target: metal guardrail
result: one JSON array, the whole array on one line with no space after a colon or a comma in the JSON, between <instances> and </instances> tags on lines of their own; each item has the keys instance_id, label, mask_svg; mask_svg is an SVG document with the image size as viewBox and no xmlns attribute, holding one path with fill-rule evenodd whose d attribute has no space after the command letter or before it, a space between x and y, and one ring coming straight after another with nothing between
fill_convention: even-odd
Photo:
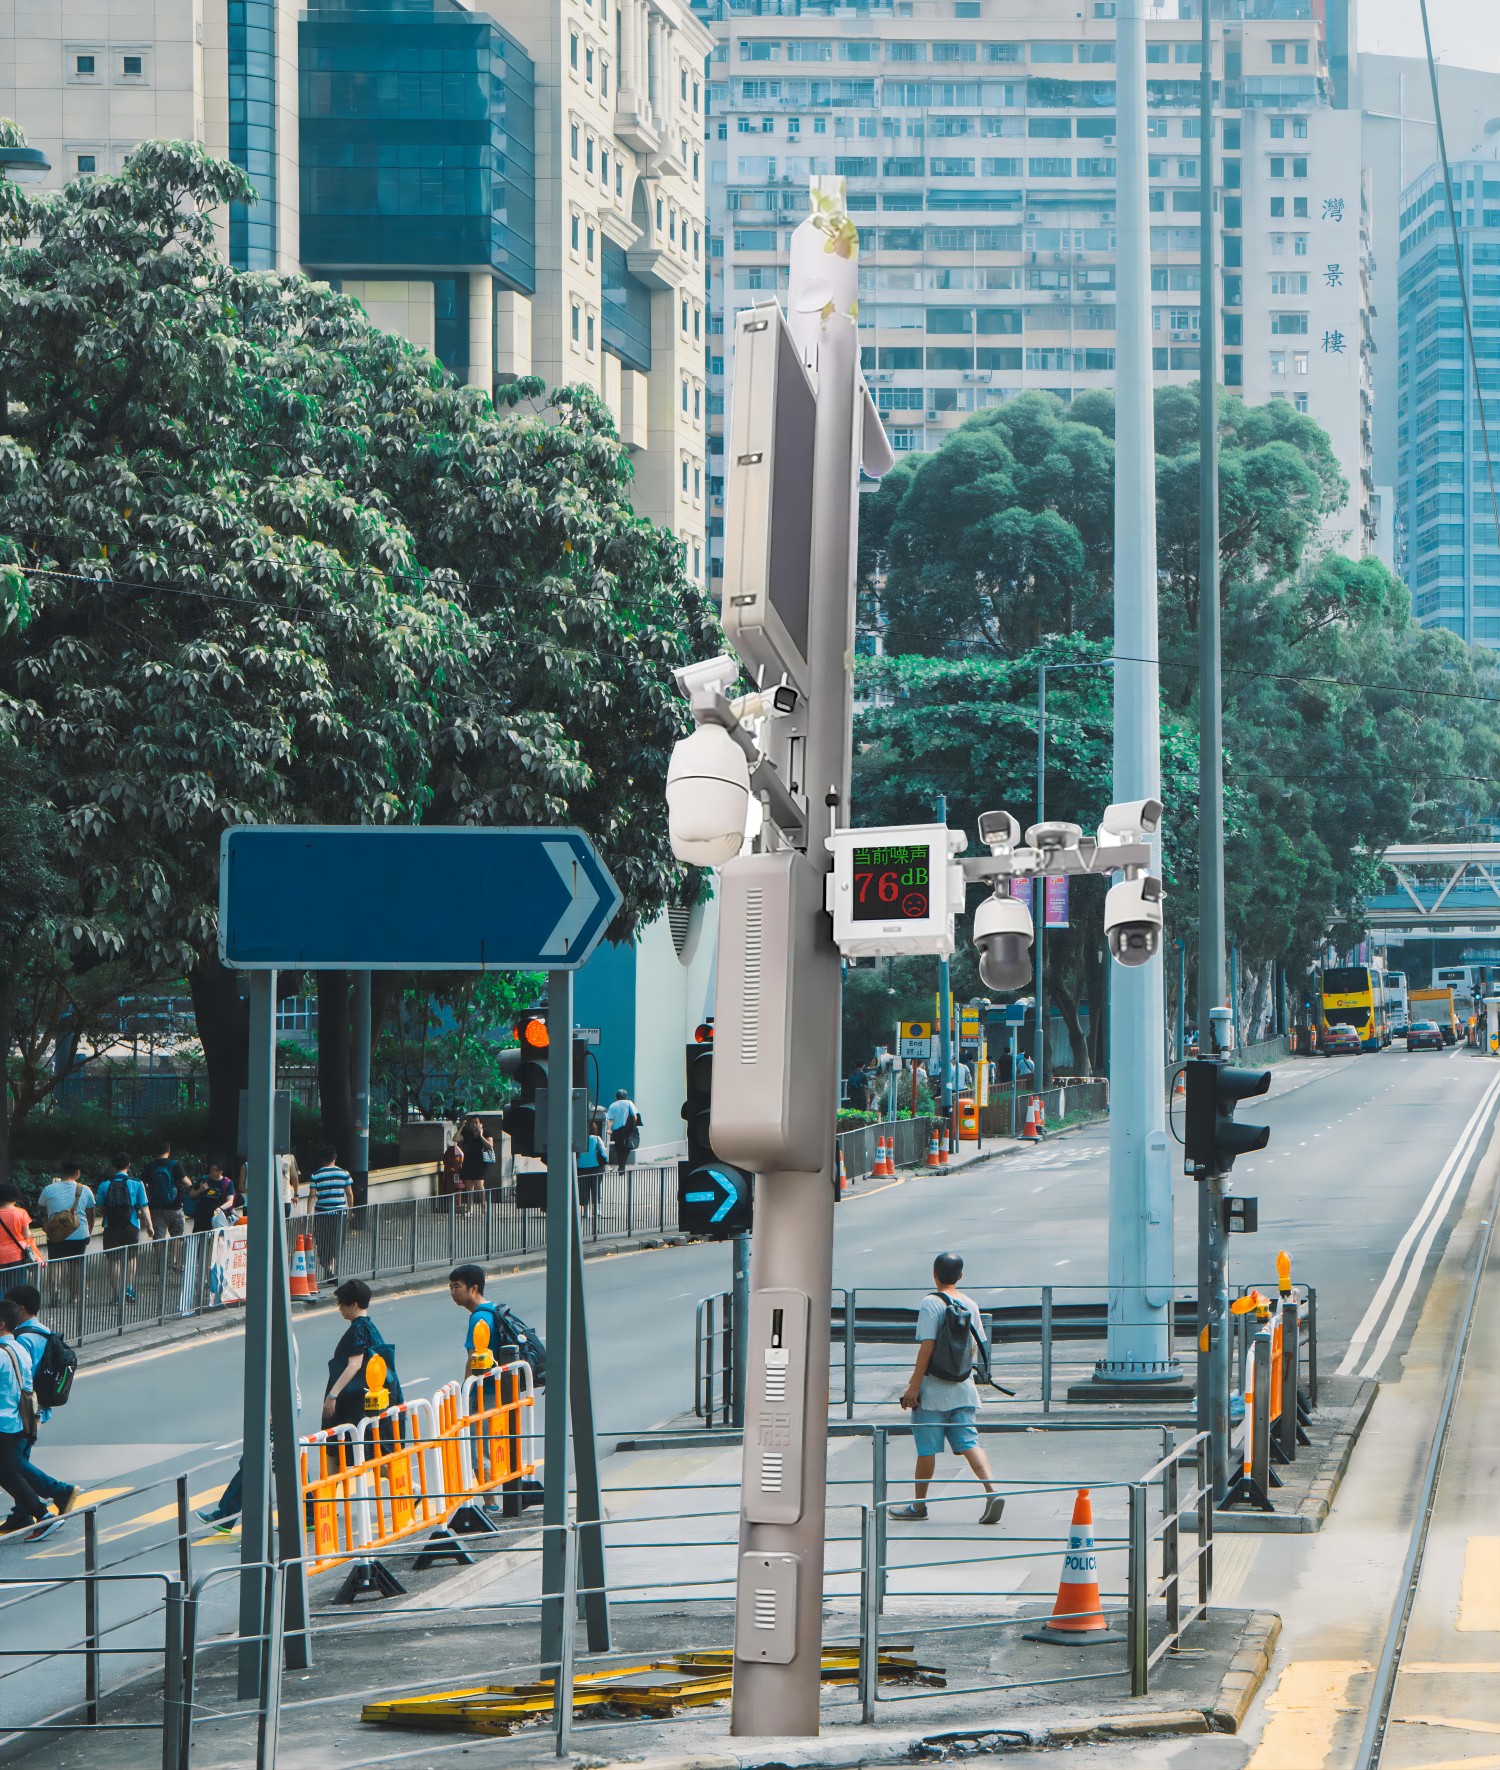
<instances>
[{"instance_id":1,"label":"metal guardrail","mask_svg":"<svg viewBox=\"0 0 1500 1770\"><path fill-rule=\"evenodd\" d=\"M992 1094L989 1101L980 1111L980 1130L983 1137L1009 1137L1021 1134L1031 1098L1040 1098L1046 1127L1054 1129L1070 1115L1104 1116L1109 1110L1109 1086L1107 1078L1079 1078L1045 1089L1028 1088L1024 1084Z\"/></svg>"},{"instance_id":2,"label":"metal guardrail","mask_svg":"<svg viewBox=\"0 0 1500 1770\"><path fill-rule=\"evenodd\" d=\"M1093 1346L1103 1355L1108 1325L1108 1286L1044 1286L966 1287L989 1324L993 1378L1050 1414L1060 1386L1090 1374ZM831 1292L830 1412L852 1421L859 1412L893 1407L911 1367L917 1296L909 1289L846 1287ZM700 1298L695 1313L693 1413L710 1428L729 1427L733 1355L730 1292ZM1298 1284L1301 1330L1294 1343L1301 1389L1310 1408L1318 1404L1317 1288ZM1184 1294L1168 1299L1169 1336L1175 1342L1191 1342L1196 1336L1196 1298ZM1237 1317L1230 1378L1244 1390L1246 1317ZM844 1331L848 1320L855 1324L852 1337Z\"/></svg>"},{"instance_id":3,"label":"metal guardrail","mask_svg":"<svg viewBox=\"0 0 1500 1770\"><path fill-rule=\"evenodd\" d=\"M368 1204L340 1217L298 1216L289 1220L288 1235L312 1234L323 1261L320 1276L334 1263L339 1277L369 1280L544 1251L545 1212L517 1207L513 1180L499 1190ZM8 1282L36 1282L43 1295L43 1314L75 1345L123 1335L133 1330L222 1311L227 1272L216 1253L215 1232L208 1231L112 1251L92 1247L81 1255L13 1271ZM677 1232L677 1167L673 1162L604 1170L595 1186L582 1185L581 1229L586 1245L656 1233Z\"/></svg>"}]
</instances>

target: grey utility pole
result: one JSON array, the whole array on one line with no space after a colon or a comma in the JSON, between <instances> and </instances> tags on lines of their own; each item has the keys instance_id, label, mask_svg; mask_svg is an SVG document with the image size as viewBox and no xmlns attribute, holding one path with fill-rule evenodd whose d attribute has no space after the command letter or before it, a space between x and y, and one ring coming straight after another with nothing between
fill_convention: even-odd
<instances>
[{"instance_id":1,"label":"grey utility pole","mask_svg":"<svg viewBox=\"0 0 1500 1770\"><path fill-rule=\"evenodd\" d=\"M1225 1002L1225 889L1223 848L1222 699L1220 644L1217 380L1217 285L1214 165L1214 126L1211 4L1204 0L1201 22L1200 118L1201 293L1200 299L1199 787L1199 909L1197 1017L1200 1052L1213 1057L1214 1011ZM1197 1430L1209 1434L1209 1486L1216 1499L1226 1491L1229 1419L1228 1302L1222 1176L1211 1172L1198 1185L1198 1283Z\"/></svg>"},{"instance_id":2,"label":"grey utility pole","mask_svg":"<svg viewBox=\"0 0 1500 1770\"><path fill-rule=\"evenodd\" d=\"M1045 1091L1048 1053L1048 1017L1045 976L1046 893L1045 879L1038 878L1033 887L1035 1001L1034 1086L1038 1093ZM1042 663L1038 670L1036 822L1041 823L1045 818L1046 690L1048 665Z\"/></svg>"},{"instance_id":3,"label":"grey utility pole","mask_svg":"<svg viewBox=\"0 0 1500 1770\"><path fill-rule=\"evenodd\" d=\"M353 1069L354 1147L351 1153L351 1178L355 1206L364 1206L368 1201L369 1168L370 1084L372 1031L371 1010L371 974L368 969L354 972L353 1007Z\"/></svg>"},{"instance_id":4,"label":"grey utility pole","mask_svg":"<svg viewBox=\"0 0 1500 1770\"><path fill-rule=\"evenodd\" d=\"M1118 257L1115 485L1115 681L1113 797L1117 802L1160 797L1160 724L1157 615L1156 499L1152 373L1144 0L1120 0L1117 17ZM1106 1355L1087 1388L1123 1396L1139 1389L1153 1395L1182 1376L1169 1342L1168 1308L1172 1281L1171 1155L1165 1124L1164 985L1161 955L1144 965L1110 968L1111 1173L1108 1270L1110 1293ZM1160 874L1159 836L1154 836L1152 873Z\"/></svg>"},{"instance_id":5,"label":"grey utility pole","mask_svg":"<svg viewBox=\"0 0 1500 1770\"><path fill-rule=\"evenodd\" d=\"M824 905L831 857L824 839L849 821L856 537L860 457L877 474L892 460L861 380L856 326L857 242L838 179L813 181L814 214L793 235L785 342L775 309L753 308L737 316L729 481L731 522L744 524L765 506L767 450L781 465L759 580L785 598L808 558L805 596L781 602L803 648L802 696L779 752L787 786L805 802L786 805L754 854L731 859L722 867L712 1142L720 1157L756 1171L755 1231L752 1243L732 1729L738 1737L816 1736L820 1714L840 960ZM756 596L748 580L732 594L726 579L727 628L743 655L762 642L734 620ZM775 389L775 431L746 446L749 414ZM775 338L779 352L770 380L751 379L756 349ZM779 766L757 770L754 780L781 781Z\"/></svg>"},{"instance_id":6,"label":"grey utility pole","mask_svg":"<svg viewBox=\"0 0 1500 1770\"><path fill-rule=\"evenodd\" d=\"M954 1094L953 1078L956 1071L954 1056L954 1034L951 1011L951 989L949 961L946 956L939 959L938 972L938 992L941 1081L939 1096L940 1110L951 1129ZM937 795L934 812L936 823L946 824L947 812L946 795Z\"/></svg>"}]
</instances>

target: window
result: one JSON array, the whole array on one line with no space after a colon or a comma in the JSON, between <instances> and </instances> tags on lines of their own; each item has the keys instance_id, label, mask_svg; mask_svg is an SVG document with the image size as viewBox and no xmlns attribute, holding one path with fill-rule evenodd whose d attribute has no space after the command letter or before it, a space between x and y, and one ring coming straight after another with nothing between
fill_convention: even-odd
<instances>
[{"instance_id":1,"label":"window","mask_svg":"<svg viewBox=\"0 0 1500 1770\"><path fill-rule=\"evenodd\" d=\"M1291 162L1292 170L1292 178L1297 179L1306 179L1308 175L1308 161L1306 157L1294 157Z\"/></svg>"},{"instance_id":2,"label":"window","mask_svg":"<svg viewBox=\"0 0 1500 1770\"><path fill-rule=\"evenodd\" d=\"M1272 196L1270 200L1270 214L1273 219L1284 218L1286 211L1286 201L1284 196Z\"/></svg>"},{"instance_id":3,"label":"window","mask_svg":"<svg viewBox=\"0 0 1500 1770\"><path fill-rule=\"evenodd\" d=\"M580 39L576 33L570 33L570 66L575 71L579 68Z\"/></svg>"},{"instance_id":4,"label":"window","mask_svg":"<svg viewBox=\"0 0 1500 1770\"><path fill-rule=\"evenodd\" d=\"M1066 157L1032 158L1028 160L1028 175L1033 178L1066 178L1071 176L1072 160Z\"/></svg>"},{"instance_id":5,"label":"window","mask_svg":"<svg viewBox=\"0 0 1500 1770\"><path fill-rule=\"evenodd\" d=\"M680 395L681 397L681 408L684 415L687 413L689 405L689 391L687 379L683 379L681 383Z\"/></svg>"},{"instance_id":6,"label":"window","mask_svg":"<svg viewBox=\"0 0 1500 1770\"><path fill-rule=\"evenodd\" d=\"M1306 414L1309 410L1309 399L1306 393L1298 393L1293 396L1293 403L1296 411Z\"/></svg>"},{"instance_id":7,"label":"window","mask_svg":"<svg viewBox=\"0 0 1500 1770\"><path fill-rule=\"evenodd\" d=\"M1293 235L1294 255L1299 256L1308 256L1308 236L1304 234Z\"/></svg>"},{"instance_id":8,"label":"window","mask_svg":"<svg viewBox=\"0 0 1500 1770\"><path fill-rule=\"evenodd\" d=\"M571 248L576 253L580 246L580 219L575 213L571 218L570 232L571 236Z\"/></svg>"},{"instance_id":9,"label":"window","mask_svg":"<svg viewBox=\"0 0 1500 1770\"><path fill-rule=\"evenodd\" d=\"M607 191L609 182L609 156L607 150L601 150L601 181Z\"/></svg>"},{"instance_id":10,"label":"window","mask_svg":"<svg viewBox=\"0 0 1500 1770\"><path fill-rule=\"evenodd\" d=\"M1283 42L1273 42L1271 46L1271 60L1273 65L1285 65L1287 61L1287 44Z\"/></svg>"},{"instance_id":11,"label":"window","mask_svg":"<svg viewBox=\"0 0 1500 1770\"><path fill-rule=\"evenodd\" d=\"M595 317L591 312L587 319L587 349L591 354L595 347Z\"/></svg>"},{"instance_id":12,"label":"window","mask_svg":"<svg viewBox=\"0 0 1500 1770\"><path fill-rule=\"evenodd\" d=\"M92 153L81 153L76 156L75 170L79 175L94 173L97 169L97 156Z\"/></svg>"},{"instance_id":13,"label":"window","mask_svg":"<svg viewBox=\"0 0 1500 1770\"><path fill-rule=\"evenodd\" d=\"M701 419L701 405L702 389L695 386L693 393L693 416L695 420Z\"/></svg>"},{"instance_id":14,"label":"window","mask_svg":"<svg viewBox=\"0 0 1500 1770\"><path fill-rule=\"evenodd\" d=\"M1146 47L1146 59L1148 64L1165 64L1168 60L1168 46L1164 43L1148 43Z\"/></svg>"},{"instance_id":15,"label":"window","mask_svg":"<svg viewBox=\"0 0 1500 1770\"><path fill-rule=\"evenodd\" d=\"M570 157L576 163L579 157L580 145L580 132L578 124L572 124L570 128Z\"/></svg>"},{"instance_id":16,"label":"window","mask_svg":"<svg viewBox=\"0 0 1500 1770\"><path fill-rule=\"evenodd\" d=\"M1274 179L1283 179L1286 175L1285 167L1286 163L1284 158L1280 156L1273 156L1270 160L1270 177Z\"/></svg>"},{"instance_id":17,"label":"window","mask_svg":"<svg viewBox=\"0 0 1500 1770\"><path fill-rule=\"evenodd\" d=\"M595 230L593 226L589 226L586 231L586 256L589 263L593 263L595 255Z\"/></svg>"},{"instance_id":18,"label":"window","mask_svg":"<svg viewBox=\"0 0 1500 1770\"><path fill-rule=\"evenodd\" d=\"M607 98L609 94L609 64L601 58L600 67L600 76L601 96Z\"/></svg>"},{"instance_id":19,"label":"window","mask_svg":"<svg viewBox=\"0 0 1500 1770\"><path fill-rule=\"evenodd\" d=\"M1307 119L1302 117L1292 119L1292 135L1294 139L1305 141L1308 137L1308 128Z\"/></svg>"},{"instance_id":20,"label":"window","mask_svg":"<svg viewBox=\"0 0 1500 1770\"><path fill-rule=\"evenodd\" d=\"M680 470L681 484L681 489L684 494L687 494L689 483L689 466L688 461L684 458L681 462Z\"/></svg>"},{"instance_id":21,"label":"window","mask_svg":"<svg viewBox=\"0 0 1500 1770\"><path fill-rule=\"evenodd\" d=\"M683 102L687 103L689 92L689 82L687 70L683 67L680 71L680 95Z\"/></svg>"},{"instance_id":22,"label":"window","mask_svg":"<svg viewBox=\"0 0 1500 1770\"><path fill-rule=\"evenodd\" d=\"M571 336L574 343L579 342L581 329L581 309L577 303L572 303L571 308Z\"/></svg>"},{"instance_id":23,"label":"window","mask_svg":"<svg viewBox=\"0 0 1500 1770\"><path fill-rule=\"evenodd\" d=\"M1307 335L1309 330L1307 312L1272 312L1270 325L1271 335Z\"/></svg>"},{"instance_id":24,"label":"window","mask_svg":"<svg viewBox=\"0 0 1500 1770\"><path fill-rule=\"evenodd\" d=\"M1271 277L1271 295L1282 295L1306 294L1308 286L1308 273L1273 273Z\"/></svg>"},{"instance_id":25,"label":"window","mask_svg":"<svg viewBox=\"0 0 1500 1770\"><path fill-rule=\"evenodd\" d=\"M594 51L592 47L587 47L585 51L585 79L587 84L592 84L594 80Z\"/></svg>"},{"instance_id":26,"label":"window","mask_svg":"<svg viewBox=\"0 0 1500 1770\"><path fill-rule=\"evenodd\" d=\"M701 467L695 466L693 472L693 493L695 501L701 499L702 491L702 478Z\"/></svg>"},{"instance_id":27,"label":"window","mask_svg":"<svg viewBox=\"0 0 1500 1770\"><path fill-rule=\"evenodd\" d=\"M96 57L92 54L79 54L74 57L74 68L75 76L83 78L93 77L96 73Z\"/></svg>"},{"instance_id":28,"label":"window","mask_svg":"<svg viewBox=\"0 0 1500 1770\"><path fill-rule=\"evenodd\" d=\"M1030 47L1030 60L1034 63L1072 63L1074 59L1073 46L1071 42L1033 42Z\"/></svg>"},{"instance_id":29,"label":"window","mask_svg":"<svg viewBox=\"0 0 1500 1770\"><path fill-rule=\"evenodd\" d=\"M1269 122L1269 130L1270 138L1274 140L1281 140L1285 138L1286 130L1286 120L1282 118L1272 118Z\"/></svg>"},{"instance_id":30,"label":"window","mask_svg":"<svg viewBox=\"0 0 1500 1770\"><path fill-rule=\"evenodd\" d=\"M1287 370L1285 352L1272 352L1270 358L1270 374L1273 379L1285 379Z\"/></svg>"},{"instance_id":31,"label":"window","mask_svg":"<svg viewBox=\"0 0 1500 1770\"><path fill-rule=\"evenodd\" d=\"M1294 62L1298 65L1307 65L1309 61L1309 44L1305 41L1300 41L1295 45L1294 56Z\"/></svg>"},{"instance_id":32,"label":"window","mask_svg":"<svg viewBox=\"0 0 1500 1770\"><path fill-rule=\"evenodd\" d=\"M680 303L680 328L683 334L687 333L689 326L689 310L687 301L683 299Z\"/></svg>"},{"instance_id":33,"label":"window","mask_svg":"<svg viewBox=\"0 0 1500 1770\"><path fill-rule=\"evenodd\" d=\"M124 78L138 78L143 76L144 69L142 56L138 54L127 54L122 57L121 71Z\"/></svg>"},{"instance_id":34,"label":"window","mask_svg":"<svg viewBox=\"0 0 1500 1770\"><path fill-rule=\"evenodd\" d=\"M1293 218L1307 219L1309 215L1309 199L1303 196L1293 198Z\"/></svg>"},{"instance_id":35,"label":"window","mask_svg":"<svg viewBox=\"0 0 1500 1770\"><path fill-rule=\"evenodd\" d=\"M585 157L586 170L590 173L594 172L595 160L595 140L590 136L586 141Z\"/></svg>"},{"instance_id":36,"label":"window","mask_svg":"<svg viewBox=\"0 0 1500 1770\"><path fill-rule=\"evenodd\" d=\"M692 85L692 108L695 115L697 115L700 109L701 99L701 91L700 84L696 79Z\"/></svg>"},{"instance_id":37,"label":"window","mask_svg":"<svg viewBox=\"0 0 1500 1770\"><path fill-rule=\"evenodd\" d=\"M1304 351L1293 352L1293 364L1295 375L1302 377L1307 376L1309 371L1309 354Z\"/></svg>"}]
</instances>

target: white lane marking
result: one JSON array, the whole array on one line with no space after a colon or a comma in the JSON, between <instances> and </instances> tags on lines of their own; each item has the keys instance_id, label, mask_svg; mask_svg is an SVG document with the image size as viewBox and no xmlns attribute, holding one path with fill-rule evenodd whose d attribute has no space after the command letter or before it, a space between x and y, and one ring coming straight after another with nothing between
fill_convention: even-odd
<instances>
[{"instance_id":1,"label":"white lane marking","mask_svg":"<svg viewBox=\"0 0 1500 1770\"><path fill-rule=\"evenodd\" d=\"M1500 1077L1489 1085L1392 1256L1386 1271L1353 1337L1336 1374L1348 1375L1353 1373L1403 1272L1408 1256L1426 1221L1438 1204L1455 1173L1461 1174L1469 1146L1483 1124L1500 1090ZM1420 1259L1415 1270L1420 1273Z\"/></svg>"}]
</instances>

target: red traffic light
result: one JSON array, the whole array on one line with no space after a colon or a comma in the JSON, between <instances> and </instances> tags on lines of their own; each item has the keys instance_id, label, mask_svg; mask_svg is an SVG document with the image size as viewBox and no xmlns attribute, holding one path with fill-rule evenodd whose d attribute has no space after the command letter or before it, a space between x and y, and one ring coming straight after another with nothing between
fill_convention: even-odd
<instances>
[{"instance_id":1,"label":"red traffic light","mask_svg":"<svg viewBox=\"0 0 1500 1770\"><path fill-rule=\"evenodd\" d=\"M549 1047L549 1037L546 1021L539 1016L531 1015L519 1019L514 1025L514 1036L519 1044L534 1051L545 1050Z\"/></svg>"}]
</instances>

